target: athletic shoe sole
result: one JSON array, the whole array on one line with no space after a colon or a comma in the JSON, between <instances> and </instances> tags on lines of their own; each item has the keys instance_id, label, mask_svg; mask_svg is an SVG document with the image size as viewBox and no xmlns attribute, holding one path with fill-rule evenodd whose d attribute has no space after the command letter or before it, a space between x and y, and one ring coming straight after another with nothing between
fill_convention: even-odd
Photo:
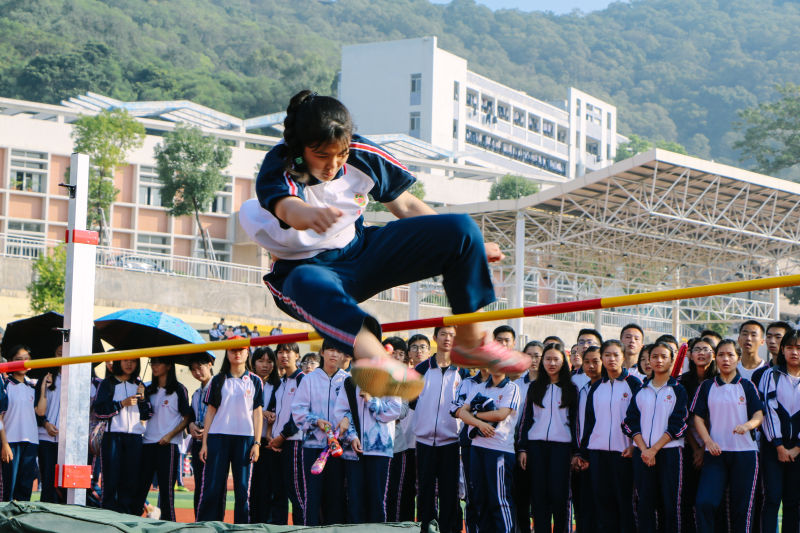
<instances>
[{"instance_id":1,"label":"athletic shoe sole","mask_svg":"<svg viewBox=\"0 0 800 533\"><path fill-rule=\"evenodd\" d=\"M412 400L418 397L424 386L423 378L413 370L407 368L403 379L396 379L385 366L368 364L359 366L358 362L351 368L351 374L354 381L361 389L374 397L397 396L406 400Z\"/></svg>"}]
</instances>

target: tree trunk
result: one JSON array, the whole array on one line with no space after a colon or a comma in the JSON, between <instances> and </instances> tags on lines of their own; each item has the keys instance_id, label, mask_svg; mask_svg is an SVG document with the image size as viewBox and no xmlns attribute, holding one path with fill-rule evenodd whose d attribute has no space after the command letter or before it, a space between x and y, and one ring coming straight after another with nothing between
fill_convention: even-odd
<instances>
[{"instance_id":1,"label":"tree trunk","mask_svg":"<svg viewBox=\"0 0 800 533\"><path fill-rule=\"evenodd\" d=\"M204 233L199 216L199 207L195 198L191 198L193 203L196 222L200 233L204 254L205 260L210 260L208 251L208 247L209 243L207 243L205 231Z\"/></svg>"}]
</instances>

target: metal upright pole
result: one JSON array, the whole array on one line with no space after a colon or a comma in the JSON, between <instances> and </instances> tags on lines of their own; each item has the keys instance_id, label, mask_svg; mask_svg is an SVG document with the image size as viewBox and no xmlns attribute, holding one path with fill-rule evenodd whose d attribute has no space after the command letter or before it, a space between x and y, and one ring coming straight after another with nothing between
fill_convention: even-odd
<instances>
[{"instance_id":1,"label":"metal upright pole","mask_svg":"<svg viewBox=\"0 0 800 533\"><path fill-rule=\"evenodd\" d=\"M72 154L70 170L68 227L66 235L67 255L65 290L63 358L92 353L94 293L96 250L98 233L86 230L88 194L89 159L86 154ZM86 498L84 487L91 486L91 467L86 466L88 453L91 365L84 363L62 367L61 404L59 422L58 471L56 485L67 488L67 503L84 505Z\"/></svg>"},{"instance_id":2,"label":"metal upright pole","mask_svg":"<svg viewBox=\"0 0 800 533\"><path fill-rule=\"evenodd\" d=\"M408 301L409 311L408 315L409 321L415 321L419 319L419 282L414 282L409 284ZM418 330L409 330L409 336L416 334Z\"/></svg>"},{"instance_id":3,"label":"metal upright pole","mask_svg":"<svg viewBox=\"0 0 800 533\"><path fill-rule=\"evenodd\" d=\"M773 314L773 318L776 322L780 320L780 313L781 291L780 287L773 289L774 307ZM779 277L780 273L780 269L776 262L774 275Z\"/></svg>"},{"instance_id":4,"label":"metal upright pole","mask_svg":"<svg viewBox=\"0 0 800 533\"><path fill-rule=\"evenodd\" d=\"M512 300L514 307L524 307L524 288L525 266L525 234L526 230L525 217L523 211L518 211L516 215L515 226L515 235L514 292ZM521 339L525 338L523 330L524 323L521 317L511 321L511 327L515 330L517 338Z\"/></svg>"}]
</instances>

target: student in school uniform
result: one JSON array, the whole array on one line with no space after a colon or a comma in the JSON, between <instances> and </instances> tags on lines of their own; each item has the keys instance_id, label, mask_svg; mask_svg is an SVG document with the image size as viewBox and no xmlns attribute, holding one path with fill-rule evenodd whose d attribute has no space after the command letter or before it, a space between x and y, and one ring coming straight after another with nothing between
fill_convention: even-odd
<instances>
[{"instance_id":1,"label":"student in school uniform","mask_svg":"<svg viewBox=\"0 0 800 533\"><path fill-rule=\"evenodd\" d=\"M255 373L262 381L263 392L264 416L261 435L259 440L261 447L258 460L253 466L249 506L251 511L251 523L272 523L272 510L281 505L274 489L277 483L282 483L282 477L274 476L270 468L272 459L269 449L269 442L274 420L274 411L268 411L269 407L272 402L272 397L280 381L276 355L270 347L259 347L254 352L251 358L251 365ZM285 493L282 488L277 494Z\"/></svg>"},{"instance_id":2,"label":"student in school uniform","mask_svg":"<svg viewBox=\"0 0 800 533\"><path fill-rule=\"evenodd\" d=\"M2 444L2 464L3 501L30 501L35 474L38 445L38 429L34 404L35 398L34 384L26 378L27 369L8 373L5 389L7 400L3 417L5 439ZM29 349L24 345L12 347L10 361L25 361L31 358Z\"/></svg>"},{"instance_id":3,"label":"student in school uniform","mask_svg":"<svg viewBox=\"0 0 800 533\"><path fill-rule=\"evenodd\" d=\"M591 387L586 404L585 420L581 444L581 457L588 460L591 484L596 500L597 531L604 533L618 532L629 533L634 531L632 462L633 444L630 438L623 433L621 426L632 398L642 385L637 378L629 375L623 366L623 346L618 340L605 340L600 349L603 366L603 377Z\"/></svg>"},{"instance_id":4,"label":"student in school uniform","mask_svg":"<svg viewBox=\"0 0 800 533\"><path fill-rule=\"evenodd\" d=\"M654 376L646 379L629 404L622 430L636 443L633 461L634 482L638 497L637 512L639 518L638 533L656 533L656 524L653 518L658 511L659 531L666 533L681 533L681 480L683 456L684 435L687 429L688 399L685 389L670 375L675 357L671 347L665 343L656 343L650 347L649 354L650 365Z\"/></svg>"},{"instance_id":5,"label":"student in school uniform","mask_svg":"<svg viewBox=\"0 0 800 533\"><path fill-rule=\"evenodd\" d=\"M456 415L467 424L477 429L470 451L470 487L469 492L479 510L478 533L511 533L515 531L512 487L513 483L513 469L515 461L514 444L514 429L520 404L518 387L502 373L492 373L491 377L473 389L466 401L457 411ZM476 412L470 410L473 401L480 394L493 404L491 410Z\"/></svg>"},{"instance_id":6,"label":"student in school uniform","mask_svg":"<svg viewBox=\"0 0 800 533\"><path fill-rule=\"evenodd\" d=\"M781 531L786 532L800 530L800 461L796 460L800 452L800 426L797 422L800 417L800 332L790 329L783 336L776 363L765 372L760 382L760 391L765 403L765 415L762 427L763 436L761 440L761 464L765 489L765 500L762 515L761 530L765 532L777 531L778 512L782 502L783 508Z\"/></svg>"},{"instance_id":7,"label":"student in school uniform","mask_svg":"<svg viewBox=\"0 0 800 533\"><path fill-rule=\"evenodd\" d=\"M270 448L273 454L272 473L282 479L283 493L276 496L280 503L278 512L274 509L272 519L274 524L288 524L288 507L287 498L291 501L293 524L302 525L306 508L305 493L305 477L301 454L302 434L292 418L292 404L297 390L305 375L298 367L299 347L296 343L277 344L276 351L279 368L283 375L274 396L274 405L268 406L268 411L273 411L275 415L270 442ZM276 486L279 490L281 485L276 481Z\"/></svg>"},{"instance_id":8,"label":"student in school uniform","mask_svg":"<svg viewBox=\"0 0 800 533\"><path fill-rule=\"evenodd\" d=\"M470 452L472 440L468 435L471 426L463 425L459 433L459 441L461 460L465 484L465 517L466 529L468 533L474 533L477 529L477 525L480 517L478 508L474 499L470 494L470 478L471 470L469 461L471 456ZM472 396L473 389L491 377L490 376L488 369L480 369L480 371L474 375L462 379L459 387L457 396L451 409L451 414L455 416L456 411Z\"/></svg>"},{"instance_id":9,"label":"student in school uniform","mask_svg":"<svg viewBox=\"0 0 800 533\"><path fill-rule=\"evenodd\" d=\"M570 472L572 455L577 448L575 437L578 403L578 391L571 379L568 356L561 345L550 344L545 347L537 378L528 388L519 424L521 437L517 444L519 465L529 475L525 480L531 487L534 529L535 533L564 533L568 532L569 516Z\"/></svg>"},{"instance_id":10,"label":"student in school uniform","mask_svg":"<svg viewBox=\"0 0 800 533\"><path fill-rule=\"evenodd\" d=\"M641 381L648 377L640 372L639 365L640 355L644 342L644 334L643 329L637 324L631 323L626 325L621 329L619 339L623 345L624 359L623 366L627 369L629 373Z\"/></svg>"},{"instance_id":11,"label":"student in school uniform","mask_svg":"<svg viewBox=\"0 0 800 533\"><path fill-rule=\"evenodd\" d=\"M261 378L249 371L249 352L247 347L227 349L219 373L212 378L204 400L207 405L204 423L203 442L199 456L206 464L204 471L197 517L199 521L216 520L219 512L219 502L224 497L229 468L232 473L235 499L234 522L238 524L250 523L249 497L251 464L259 459L260 446L255 437L261 435L263 395Z\"/></svg>"},{"instance_id":12,"label":"student in school uniform","mask_svg":"<svg viewBox=\"0 0 800 533\"><path fill-rule=\"evenodd\" d=\"M781 342L783 337L794 330L791 325L783 321L778 321L769 324L766 328L765 339L765 343L769 356L769 360L766 366L763 366L754 371L750 379L758 390L760 388L760 380L766 370L771 367L777 364L777 360L781 351Z\"/></svg>"},{"instance_id":13,"label":"student in school uniform","mask_svg":"<svg viewBox=\"0 0 800 533\"><path fill-rule=\"evenodd\" d=\"M347 516L346 523L382 523L388 521L386 517L389 467L394 448L393 443L395 424L401 413L402 403L400 397L389 397L375 398L363 391L348 377L339 393L335 404L334 417L338 425L344 432L344 438L358 455L356 461L345 461L345 476L347 488Z\"/></svg>"},{"instance_id":14,"label":"student in school uniform","mask_svg":"<svg viewBox=\"0 0 800 533\"><path fill-rule=\"evenodd\" d=\"M572 504L574 508L576 527L577 533L593 533L595 529L595 498L592 490L590 474L588 470L588 463L582 460L576 450L571 462L571 484ZM572 375L572 381L578 392L578 404L577 421L575 425L575 442L579 444L582 433L582 429L585 424L586 405L591 387L602 378L602 364L599 346L589 346L582 354L582 373Z\"/></svg>"},{"instance_id":15,"label":"student in school uniform","mask_svg":"<svg viewBox=\"0 0 800 533\"><path fill-rule=\"evenodd\" d=\"M460 506L458 500L459 468L459 444L458 437L461 427L461 420L450 415L451 408L457 396L462 377L457 368L451 364L450 356L455 336L455 328L450 325L434 328L434 336L438 350L433 356L417 365L416 371L424 377L424 387L418 398L409 403L415 410L414 428L416 440L417 478L418 495L417 500L418 518L424 531L432 520L437 520L440 531L448 533L461 526L457 517Z\"/></svg>"},{"instance_id":16,"label":"student in school uniform","mask_svg":"<svg viewBox=\"0 0 800 533\"><path fill-rule=\"evenodd\" d=\"M94 404L95 413L98 418L106 421L107 427L102 440L101 466L102 474L102 508L138 516L142 514L142 502L139 497L143 436L147 421L152 417L152 406L145 400L145 388L139 377L141 369L139 359L112 362L112 370L100 384Z\"/></svg>"},{"instance_id":17,"label":"student in school uniform","mask_svg":"<svg viewBox=\"0 0 800 533\"><path fill-rule=\"evenodd\" d=\"M532 513L530 485L526 471L522 469L517 460L514 471L514 501L516 513L516 527L518 531L529 533ZM528 371L514 381L519 390L523 406L529 386L537 377L544 346L540 341L534 340L526 344L523 353L529 356L531 361ZM515 442L519 442L521 435L520 415L517 422Z\"/></svg>"},{"instance_id":18,"label":"student in school uniform","mask_svg":"<svg viewBox=\"0 0 800 533\"><path fill-rule=\"evenodd\" d=\"M40 501L50 503L66 503L66 496L65 491L55 488L55 467L57 463L58 445L58 427L60 411L60 388L61 384L60 367L56 367L37 382L35 390L36 405L35 410L38 427L38 436L39 444L38 448L39 482L41 490ZM63 348L61 344L54 351L54 357L61 357Z\"/></svg>"},{"instance_id":19,"label":"student in school uniform","mask_svg":"<svg viewBox=\"0 0 800 533\"><path fill-rule=\"evenodd\" d=\"M737 366L737 370L740 376L746 379L750 380L755 372L762 368L767 367L767 364L758 353L760 346L764 344L765 328L761 323L755 320L747 320L740 327L738 339L738 345L741 352L741 356Z\"/></svg>"},{"instance_id":20,"label":"student in school uniform","mask_svg":"<svg viewBox=\"0 0 800 533\"><path fill-rule=\"evenodd\" d=\"M735 533L751 532L754 525L754 504L759 466L758 445L754 437L754 430L759 427L763 419L763 405L753 384L738 373L737 364L741 356L741 350L735 341L726 338L716 346L715 358L719 373L717 377L704 381L700 386L690 409L694 417L695 426L706 450L697 493L696 506L697 532L714 531L715 514L721 503L722 496L728 486L730 498L730 520Z\"/></svg>"},{"instance_id":21,"label":"student in school uniform","mask_svg":"<svg viewBox=\"0 0 800 533\"><path fill-rule=\"evenodd\" d=\"M685 438L685 445L689 448L685 450L682 486L682 515L681 520L683 531L687 533L695 533L696 529L695 512L695 504L699 480L705 452L703 442L694 426L693 416L690 412L687 422L689 429ZM702 382L708 379L713 379L717 376L718 372L714 358L714 348L717 343L715 338L705 336L690 341L689 358L689 370L681 375L678 380L685 389L691 403Z\"/></svg>"},{"instance_id":22,"label":"student in school uniform","mask_svg":"<svg viewBox=\"0 0 800 533\"><path fill-rule=\"evenodd\" d=\"M326 339L323 344L320 354L323 360L322 366L313 371L302 380L292 402L292 419L304 436L301 452L305 482L305 495L306 509L303 525L310 526L344 523L344 493L341 489L344 476L344 465L341 458L329 457L325 468L320 475L311 475L311 468L321 452L329 445L325 427L336 428L334 410L337 397L348 374L339 368L343 355L334 343Z\"/></svg>"},{"instance_id":23,"label":"student in school uniform","mask_svg":"<svg viewBox=\"0 0 800 533\"><path fill-rule=\"evenodd\" d=\"M179 446L183 440L183 433L194 415L185 387L178 381L174 361L167 358L153 358L150 362L152 381L145 385L145 400L152 407L152 415L146 426L143 439L141 466L140 501L144 504L155 472L158 483L160 516L162 520L175 521L174 493L177 471L180 459Z\"/></svg>"},{"instance_id":24,"label":"student in school uniform","mask_svg":"<svg viewBox=\"0 0 800 533\"><path fill-rule=\"evenodd\" d=\"M205 415L207 406L203 401L213 374L213 360L209 354L199 354L192 357L190 361L190 370L193 377L200 382L200 386L194 392L191 398L191 404L193 412L193 419L188 426L189 433L192 438L191 445L191 463L195 486L193 497L193 507L196 518L205 464L199 456L202 445ZM216 520L222 521L224 517L224 505L221 504Z\"/></svg>"}]
</instances>

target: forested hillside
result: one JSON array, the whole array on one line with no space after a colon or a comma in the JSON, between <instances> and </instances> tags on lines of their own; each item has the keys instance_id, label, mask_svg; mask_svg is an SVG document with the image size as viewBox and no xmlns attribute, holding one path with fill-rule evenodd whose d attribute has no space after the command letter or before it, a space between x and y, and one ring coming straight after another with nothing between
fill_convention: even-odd
<instances>
[{"instance_id":1,"label":"forested hillside","mask_svg":"<svg viewBox=\"0 0 800 533\"><path fill-rule=\"evenodd\" d=\"M304 86L328 93L334 91L342 44L437 34L441 47L468 59L473 70L547 100L563 99L569 84L617 104L622 132L683 143L691 154L733 162L739 157L731 148L737 111L776 97L774 85L800 81L800 47L796 38L800 22L800 3L786 0L641 0L614 4L599 13L561 15L503 10L494 12L469 0L455 0L446 6L419 0L0 0L0 95L53 103L90 89L122 99L189 99L242 117L282 110L291 93Z\"/></svg>"}]
</instances>

